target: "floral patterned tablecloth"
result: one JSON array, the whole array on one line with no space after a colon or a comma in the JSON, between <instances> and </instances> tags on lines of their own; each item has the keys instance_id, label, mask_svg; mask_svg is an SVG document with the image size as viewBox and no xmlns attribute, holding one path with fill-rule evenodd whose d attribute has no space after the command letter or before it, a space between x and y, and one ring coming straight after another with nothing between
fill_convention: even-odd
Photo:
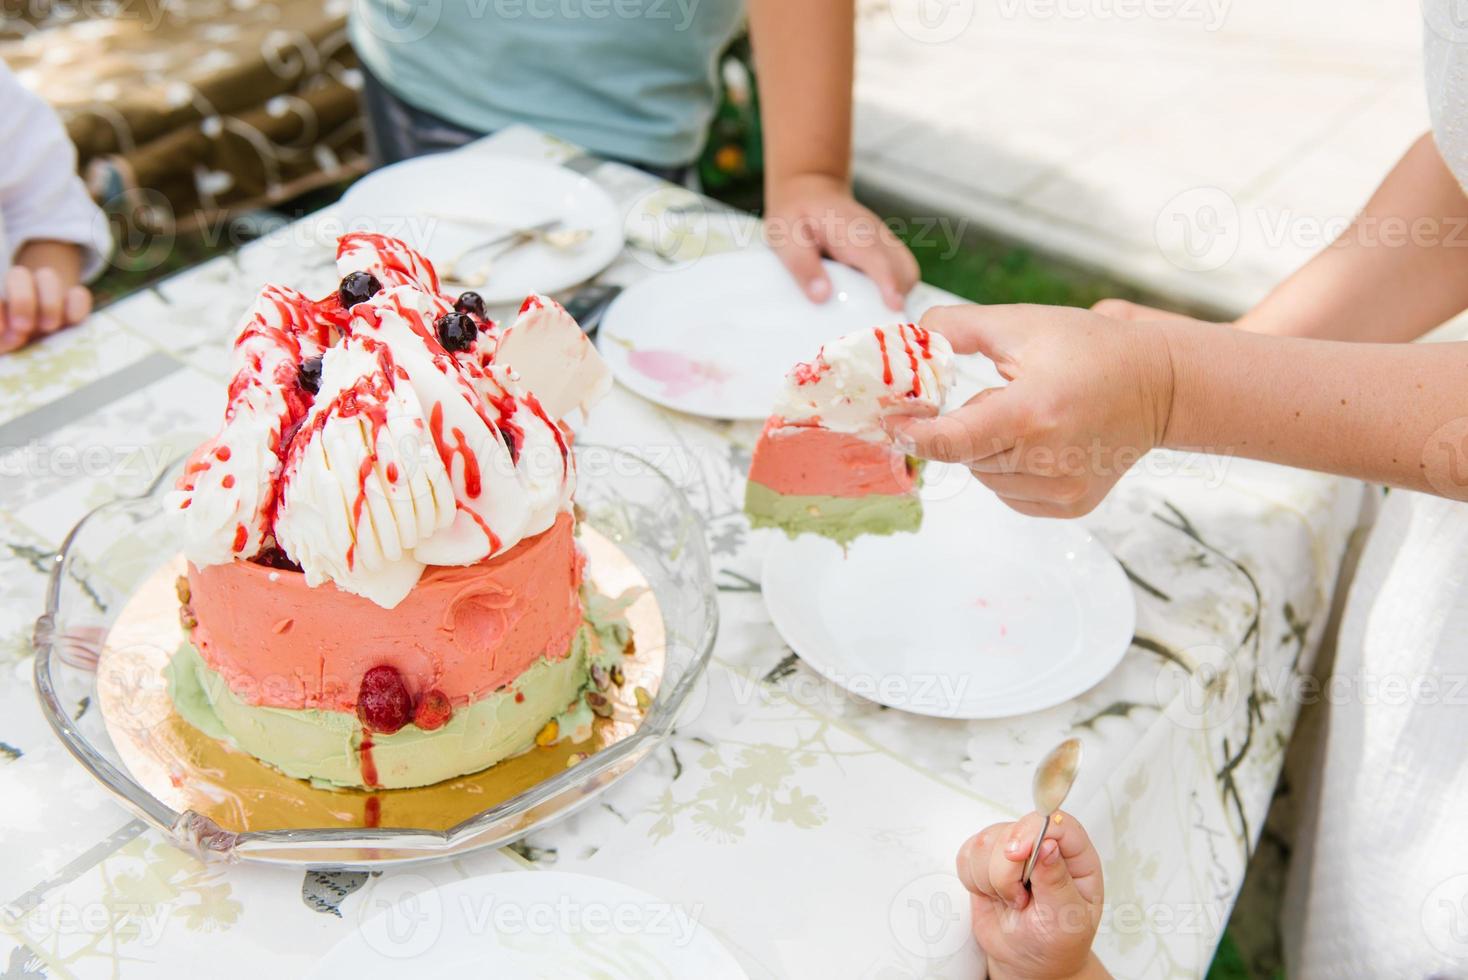
<instances>
[{"instance_id":1,"label":"floral patterned tablecloth","mask_svg":"<svg viewBox=\"0 0 1468 980\"><path fill-rule=\"evenodd\" d=\"M588 809L511 847L432 865L372 874L202 863L128 815L65 753L41 718L32 688L30 636L53 548L88 507L143 487L160 466L210 432L222 406L230 329L260 284L270 280L324 293L334 284L330 245L340 225L332 208L99 312L85 325L0 362L0 903L0 976L300 975L383 903L452 879L553 868L616 879L678 904L725 942L752 977L972 977L980 968L951 859L965 835L1025 810L1033 763L1064 736L1084 740L1087 764L1069 806L1086 824L1105 858L1107 910L1097 951L1118 977L1199 976L1212 958L1277 779L1299 702L1291 680L1308 667L1326 621L1339 564L1362 499L1360 485L1252 462L1162 453L1151 455L1086 523L1123 565L1136 589L1137 635L1121 666L1094 690L1054 709L1002 721L944 721L887 710L820 681L781 641L765 613L757 581L767 532L751 533L740 513L742 485L758 426L693 420L654 406L618 387L589 422L583 438L644 449L676 476L705 518L718 581L722 625L710 671L669 743ZM590 175L626 207L630 248L604 278L627 283L710 250L758 246L753 221L531 131L515 128L465 150L557 160ZM921 286L916 307L952 299Z\"/></svg>"}]
</instances>

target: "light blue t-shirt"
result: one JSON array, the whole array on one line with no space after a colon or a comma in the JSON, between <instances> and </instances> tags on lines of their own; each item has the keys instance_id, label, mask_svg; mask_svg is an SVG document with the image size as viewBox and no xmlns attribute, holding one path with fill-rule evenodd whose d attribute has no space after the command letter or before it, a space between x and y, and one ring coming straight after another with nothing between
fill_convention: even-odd
<instances>
[{"instance_id":1,"label":"light blue t-shirt","mask_svg":"<svg viewBox=\"0 0 1468 980\"><path fill-rule=\"evenodd\" d=\"M464 127L488 132L516 122L525 123L604 155L662 166L690 163L700 151L719 96L718 57L743 23L744 0L353 0L350 30L352 44L367 68L403 101Z\"/></svg>"}]
</instances>

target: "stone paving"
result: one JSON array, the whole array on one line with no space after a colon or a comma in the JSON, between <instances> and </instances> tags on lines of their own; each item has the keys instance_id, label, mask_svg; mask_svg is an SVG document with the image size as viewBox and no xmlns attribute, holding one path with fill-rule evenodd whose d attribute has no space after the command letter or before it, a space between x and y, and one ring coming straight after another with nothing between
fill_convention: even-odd
<instances>
[{"instance_id":1,"label":"stone paving","mask_svg":"<svg viewBox=\"0 0 1468 980\"><path fill-rule=\"evenodd\" d=\"M1399 0L981 0L867 0L859 29L855 170L860 188L918 214L953 218L1122 277L1166 297L1236 313L1251 304L1340 230L1428 121L1421 77L1421 15L1417 4Z\"/></svg>"}]
</instances>

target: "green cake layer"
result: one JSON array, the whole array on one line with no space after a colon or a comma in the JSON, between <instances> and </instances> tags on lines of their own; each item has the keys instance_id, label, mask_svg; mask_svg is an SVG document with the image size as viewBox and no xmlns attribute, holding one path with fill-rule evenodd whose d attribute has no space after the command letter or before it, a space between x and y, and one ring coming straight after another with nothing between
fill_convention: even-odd
<instances>
[{"instance_id":1,"label":"green cake layer","mask_svg":"<svg viewBox=\"0 0 1468 980\"><path fill-rule=\"evenodd\" d=\"M589 626L576 633L570 654L560 661L541 659L508 688L458 708L443 727L426 732L410 724L393 733L372 735L372 754L377 786L386 789L425 785L483 769L528 748L547 720L573 707L588 679ZM175 654L168 669L170 693L181 717L207 735L226 741L291 776L336 787L363 787L361 744L363 729L355 714L307 708L298 710L247 704L230 691L223 677L206 664L191 643L184 643Z\"/></svg>"},{"instance_id":2,"label":"green cake layer","mask_svg":"<svg viewBox=\"0 0 1468 980\"><path fill-rule=\"evenodd\" d=\"M821 495L783 495L755 481L748 481L744 508L754 528L779 528L793 538L802 533L813 533L827 537L844 546L863 534L887 534L918 531L922 520L921 501L916 494L893 495L873 494L852 498Z\"/></svg>"},{"instance_id":3,"label":"green cake layer","mask_svg":"<svg viewBox=\"0 0 1468 980\"><path fill-rule=\"evenodd\" d=\"M530 748L547 721L555 719L562 734L588 730L592 716L584 698L593 662L607 668L620 663L631 635L624 612L640 591L633 589L614 599L593 592L584 597L587 621L575 634L569 654L560 660L540 659L510 686L456 709L447 724L428 732L410 724L391 734L373 734L371 752L377 788L392 789L426 785L481 770ZM183 643L166 669L170 695L181 718L205 734L228 743L289 775L326 786L363 788L361 750L363 728L354 713L306 708L297 710L248 704L233 693L222 675L208 666L192 644Z\"/></svg>"}]
</instances>

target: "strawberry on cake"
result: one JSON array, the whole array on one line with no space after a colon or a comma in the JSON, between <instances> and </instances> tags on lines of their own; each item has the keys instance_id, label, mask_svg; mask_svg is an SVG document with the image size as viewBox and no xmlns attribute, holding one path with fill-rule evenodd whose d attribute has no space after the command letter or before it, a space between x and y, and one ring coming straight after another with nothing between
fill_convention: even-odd
<instances>
[{"instance_id":1,"label":"strawberry on cake","mask_svg":"<svg viewBox=\"0 0 1468 980\"><path fill-rule=\"evenodd\" d=\"M170 665L170 689L184 719L293 776L335 786L397 788L428 784L481 769L581 726L590 676L617 677L626 625L587 612L616 605L587 595L572 503L576 471L563 415L596 401L611 385L608 370L573 319L550 299L532 295L507 328L489 319L477 294L444 295L430 263L399 240L354 233L338 242L339 290L321 301L281 286L265 286L237 332L223 427L193 454L168 503L182 533L189 569L178 585L187 639Z\"/></svg>"},{"instance_id":2,"label":"strawberry on cake","mask_svg":"<svg viewBox=\"0 0 1468 980\"><path fill-rule=\"evenodd\" d=\"M888 414L929 415L940 412L953 371L953 351L944 338L912 324L895 324L852 333L824 346L813 361L799 364L787 374L784 392L755 445L744 506L753 526L780 528L792 537L805 532L820 534L845 545L860 535L915 531L921 524L918 465L897 449L881 423Z\"/></svg>"}]
</instances>

